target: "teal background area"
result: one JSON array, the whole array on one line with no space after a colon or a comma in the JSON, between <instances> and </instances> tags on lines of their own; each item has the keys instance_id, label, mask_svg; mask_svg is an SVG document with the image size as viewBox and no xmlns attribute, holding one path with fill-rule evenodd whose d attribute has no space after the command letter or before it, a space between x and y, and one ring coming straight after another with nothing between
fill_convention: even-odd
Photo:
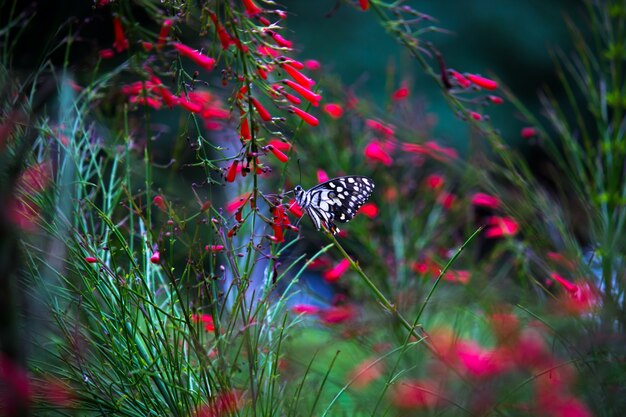
<instances>
[{"instance_id":1,"label":"teal background area","mask_svg":"<svg viewBox=\"0 0 626 417\"><path fill-rule=\"evenodd\" d=\"M463 72L468 72L497 77L537 114L539 110L538 92L547 85L558 94L560 90L556 80L552 55L558 48L568 52L572 50L564 17L576 19L584 15L584 8L581 2L560 0L544 1L539 0L521 1L512 0L434 1L410 1L404 3L437 19L437 26L452 32L427 34L425 39L431 41L442 54L448 67ZM463 151L467 148L467 124L459 120L442 99L438 88L431 79L422 74L418 64L381 26L375 13L371 9L365 13L343 2L332 12L337 4L335 0L310 1L296 0L284 3L291 16L285 21L289 30L284 35L294 40L302 58L318 59L326 69L337 74L346 85L354 85L358 96L371 99L375 102L384 103L402 78L412 79L411 99L421 99L425 102L427 111L435 114L438 120L433 134ZM527 124L520 120L512 106L489 106L488 112L494 125L501 131L506 141L513 145L520 145L519 129ZM394 65L396 76L392 87L388 85L389 64Z\"/></svg>"}]
</instances>

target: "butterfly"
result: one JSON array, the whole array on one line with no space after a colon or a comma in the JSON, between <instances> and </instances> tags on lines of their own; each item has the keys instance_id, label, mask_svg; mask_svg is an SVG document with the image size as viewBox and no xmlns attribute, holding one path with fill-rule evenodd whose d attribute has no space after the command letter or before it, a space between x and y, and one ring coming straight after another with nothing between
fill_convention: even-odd
<instances>
[{"instance_id":1,"label":"butterfly","mask_svg":"<svg viewBox=\"0 0 626 417\"><path fill-rule=\"evenodd\" d=\"M375 186L371 179L361 176L344 176L331 179L306 191L299 185L294 188L296 202L309 216L318 231L323 226L335 235L339 230L333 222L348 222L355 216L358 210L368 199L372 193Z\"/></svg>"}]
</instances>

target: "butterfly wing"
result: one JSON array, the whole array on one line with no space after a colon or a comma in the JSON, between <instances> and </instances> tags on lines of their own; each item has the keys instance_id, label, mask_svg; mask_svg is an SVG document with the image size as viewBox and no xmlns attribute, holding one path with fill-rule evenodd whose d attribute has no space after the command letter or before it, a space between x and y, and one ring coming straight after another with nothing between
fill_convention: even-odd
<instances>
[{"instance_id":1,"label":"butterfly wing","mask_svg":"<svg viewBox=\"0 0 626 417\"><path fill-rule=\"evenodd\" d=\"M345 223L351 220L356 214L358 210L367 200L370 196L374 188L374 184L372 180L366 177L360 176L345 176L332 179L316 186L307 191L307 205L306 210L318 230L319 230L322 224L334 233L338 230L333 223L334 220Z\"/></svg>"}]
</instances>

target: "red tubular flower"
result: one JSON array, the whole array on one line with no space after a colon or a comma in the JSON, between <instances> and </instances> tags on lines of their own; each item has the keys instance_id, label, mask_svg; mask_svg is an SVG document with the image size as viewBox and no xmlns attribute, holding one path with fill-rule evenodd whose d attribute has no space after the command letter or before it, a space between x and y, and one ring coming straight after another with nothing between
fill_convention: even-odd
<instances>
[{"instance_id":1,"label":"red tubular flower","mask_svg":"<svg viewBox=\"0 0 626 417\"><path fill-rule=\"evenodd\" d=\"M155 251L152 255L150 259L150 262L154 264L159 264L160 262L160 255L159 251Z\"/></svg>"},{"instance_id":2,"label":"red tubular flower","mask_svg":"<svg viewBox=\"0 0 626 417\"><path fill-rule=\"evenodd\" d=\"M343 114L343 109L341 105L334 103L328 103L323 106L323 109L331 118L336 119L340 118Z\"/></svg>"},{"instance_id":3,"label":"red tubular flower","mask_svg":"<svg viewBox=\"0 0 626 417\"><path fill-rule=\"evenodd\" d=\"M268 145L268 149L279 161L284 163L288 161L288 156L286 155L281 151L275 147L271 145Z\"/></svg>"},{"instance_id":4,"label":"red tubular flower","mask_svg":"<svg viewBox=\"0 0 626 417\"><path fill-rule=\"evenodd\" d=\"M321 321L327 324L338 324L352 319L356 313L353 307L347 306L335 306L324 310L320 311L319 315Z\"/></svg>"},{"instance_id":5,"label":"red tubular flower","mask_svg":"<svg viewBox=\"0 0 626 417\"><path fill-rule=\"evenodd\" d=\"M261 104L256 98L252 97L251 100L253 105L256 109L260 116L262 120L266 121L270 121L272 119L271 115Z\"/></svg>"},{"instance_id":6,"label":"red tubular flower","mask_svg":"<svg viewBox=\"0 0 626 417\"><path fill-rule=\"evenodd\" d=\"M293 104L298 105L302 103L301 99L291 94L284 92L282 92L283 96L290 102Z\"/></svg>"},{"instance_id":7,"label":"red tubular flower","mask_svg":"<svg viewBox=\"0 0 626 417\"><path fill-rule=\"evenodd\" d=\"M312 87L315 83L311 78L307 77L291 65L288 63L283 63L281 66L296 82L302 86L308 88Z\"/></svg>"},{"instance_id":8,"label":"red tubular flower","mask_svg":"<svg viewBox=\"0 0 626 417\"><path fill-rule=\"evenodd\" d=\"M113 46L115 50L119 53L127 49L128 49L129 43L125 36L121 20L118 15L113 17L114 41Z\"/></svg>"},{"instance_id":9,"label":"red tubular flower","mask_svg":"<svg viewBox=\"0 0 626 417\"><path fill-rule=\"evenodd\" d=\"M425 182L426 186L434 190L440 189L440 188L444 186L445 182L445 180L443 176L439 174L430 174L425 180Z\"/></svg>"},{"instance_id":10,"label":"red tubular flower","mask_svg":"<svg viewBox=\"0 0 626 417\"><path fill-rule=\"evenodd\" d=\"M437 198L437 202L440 204L447 210L451 209L454 204L456 200L456 196L454 194L444 191Z\"/></svg>"},{"instance_id":11,"label":"red tubular flower","mask_svg":"<svg viewBox=\"0 0 626 417\"><path fill-rule=\"evenodd\" d=\"M158 195L153 198L153 204L161 210L163 211L167 211L167 207L165 202L162 196Z\"/></svg>"},{"instance_id":12,"label":"red tubular flower","mask_svg":"<svg viewBox=\"0 0 626 417\"><path fill-rule=\"evenodd\" d=\"M302 208L298 205L295 199L291 199L289 203L288 209L295 217L300 218L304 215Z\"/></svg>"},{"instance_id":13,"label":"red tubular flower","mask_svg":"<svg viewBox=\"0 0 626 417\"><path fill-rule=\"evenodd\" d=\"M252 193L248 192L237 197L229 202L226 207L226 211L230 213L232 213L236 211L245 205L249 199Z\"/></svg>"},{"instance_id":14,"label":"red tubular flower","mask_svg":"<svg viewBox=\"0 0 626 417\"><path fill-rule=\"evenodd\" d=\"M304 304L297 304L291 307L291 311L297 314L310 315L314 315L319 313L320 309L320 308L312 305Z\"/></svg>"},{"instance_id":15,"label":"red tubular flower","mask_svg":"<svg viewBox=\"0 0 626 417\"><path fill-rule=\"evenodd\" d=\"M171 109L175 104L176 106L179 102L179 98L170 92L166 87L162 86L156 88L156 90L163 100L164 103Z\"/></svg>"},{"instance_id":16,"label":"red tubular flower","mask_svg":"<svg viewBox=\"0 0 626 417\"><path fill-rule=\"evenodd\" d=\"M201 105L197 103L183 99L179 99L178 104L185 109L192 113L200 113L202 109Z\"/></svg>"},{"instance_id":17,"label":"red tubular flower","mask_svg":"<svg viewBox=\"0 0 626 417\"><path fill-rule=\"evenodd\" d=\"M372 203L366 203L359 209L359 213L361 213L370 218L374 218L378 216L379 212L379 209L376 204Z\"/></svg>"},{"instance_id":18,"label":"red tubular flower","mask_svg":"<svg viewBox=\"0 0 626 417\"><path fill-rule=\"evenodd\" d=\"M266 45L259 45L257 49L258 53L261 55L275 58L279 56L280 52Z\"/></svg>"},{"instance_id":19,"label":"red tubular flower","mask_svg":"<svg viewBox=\"0 0 626 417\"><path fill-rule=\"evenodd\" d=\"M338 264L331 269L324 272L323 275L324 280L328 282L334 282L340 279L350 267L350 262L346 259L342 259Z\"/></svg>"},{"instance_id":20,"label":"red tubular flower","mask_svg":"<svg viewBox=\"0 0 626 417\"><path fill-rule=\"evenodd\" d=\"M87 263L92 263L90 264L96 263L98 262L97 258L89 256L84 258Z\"/></svg>"},{"instance_id":21,"label":"red tubular flower","mask_svg":"<svg viewBox=\"0 0 626 417\"><path fill-rule=\"evenodd\" d=\"M213 332L215 330L214 321L212 316L208 314L193 314L191 318L193 322L198 323L203 323L204 325L205 331L209 332Z\"/></svg>"},{"instance_id":22,"label":"red tubular flower","mask_svg":"<svg viewBox=\"0 0 626 417\"><path fill-rule=\"evenodd\" d=\"M388 166L392 165L393 161L391 157L384 149L380 142L376 141L372 141L365 147L364 152L365 157L373 161L380 162L384 165Z\"/></svg>"},{"instance_id":23,"label":"red tubular flower","mask_svg":"<svg viewBox=\"0 0 626 417\"><path fill-rule=\"evenodd\" d=\"M465 77L461 74L454 70L450 69L449 73L454 79L459 86L463 88L468 88L471 84L470 80Z\"/></svg>"},{"instance_id":24,"label":"red tubular flower","mask_svg":"<svg viewBox=\"0 0 626 417\"><path fill-rule=\"evenodd\" d=\"M485 377L499 374L506 370L509 365L508 361L494 350L484 349L476 343L472 341L462 341L457 345L456 350L457 356L459 360L464 367L467 373L475 377Z\"/></svg>"},{"instance_id":25,"label":"red tubular flower","mask_svg":"<svg viewBox=\"0 0 626 417\"><path fill-rule=\"evenodd\" d=\"M234 160L228 170L227 174L225 178L226 182L234 182L235 178L236 178L237 170L239 164L239 160Z\"/></svg>"},{"instance_id":26,"label":"red tubular flower","mask_svg":"<svg viewBox=\"0 0 626 417\"><path fill-rule=\"evenodd\" d=\"M351 387L357 389L363 389L382 376L383 370L383 362L372 359L366 359L355 366L348 376L348 380L351 381Z\"/></svg>"},{"instance_id":27,"label":"red tubular flower","mask_svg":"<svg viewBox=\"0 0 626 417\"><path fill-rule=\"evenodd\" d=\"M363 11L367 11L369 9L370 3L369 5L369 0L359 0L359 3L360 7Z\"/></svg>"},{"instance_id":28,"label":"red tubular flower","mask_svg":"<svg viewBox=\"0 0 626 417\"><path fill-rule=\"evenodd\" d=\"M290 80L283 80L283 84L284 83L295 91L312 104L317 106L322 97L319 95L314 93L307 88L301 85Z\"/></svg>"},{"instance_id":29,"label":"red tubular flower","mask_svg":"<svg viewBox=\"0 0 626 417\"><path fill-rule=\"evenodd\" d=\"M328 175L324 170L320 169L318 169L317 172L317 178L319 183L325 182L329 180L329 176Z\"/></svg>"},{"instance_id":30,"label":"red tubular flower","mask_svg":"<svg viewBox=\"0 0 626 417\"><path fill-rule=\"evenodd\" d=\"M489 195L484 193L479 192L472 195L471 204L475 206L481 206L496 209L500 206L501 202L497 197Z\"/></svg>"},{"instance_id":31,"label":"red tubular flower","mask_svg":"<svg viewBox=\"0 0 626 417\"><path fill-rule=\"evenodd\" d=\"M100 50L98 53L100 58L103 59L110 59L114 57L115 52L111 49L107 48L107 49Z\"/></svg>"},{"instance_id":32,"label":"red tubular flower","mask_svg":"<svg viewBox=\"0 0 626 417\"><path fill-rule=\"evenodd\" d=\"M414 409L427 409L435 406L438 403L440 395L437 384L428 380L404 380L395 382L390 393L391 403L401 409L409 410Z\"/></svg>"},{"instance_id":33,"label":"red tubular flower","mask_svg":"<svg viewBox=\"0 0 626 417\"><path fill-rule=\"evenodd\" d=\"M206 251L209 251L213 253L218 253L224 250L224 246L222 245L206 245L205 248Z\"/></svg>"},{"instance_id":34,"label":"red tubular flower","mask_svg":"<svg viewBox=\"0 0 626 417\"><path fill-rule=\"evenodd\" d=\"M463 284L467 284L470 279L470 275L469 271L463 270L449 270L443 275L443 279L451 282Z\"/></svg>"},{"instance_id":35,"label":"red tubular flower","mask_svg":"<svg viewBox=\"0 0 626 417\"><path fill-rule=\"evenodd\" d=\"M288 48L292 48L293 43L291 41L287 40L279 34L273 31L268 31L268 32L272 38L273 38L277 45L281 47Z\"/></svg>"},{"instance_id":36,"label":"red tubular flower","mask_svg":"<svg viewBox=\"0 0 626 417\"><path fill-rule=\"evenodd\" d=\"M481 121L483 118L484 117L480 114L476 112L470 111L469 113L470 117L474 119L474 120Z\"/></svg>"},{"instance_id":37,"label":"red tubular flower","mask_svg":"<svg viewBox=\"0 0 626 417\"><path fill-rule=\"evenodd\" d=\"M271 138L268 144L276 148L281 151L286 152L291 151L289 150L293 147L290 143L282 141L278 139L274 138Z\"/></svg>"},{"instance_id":38,"label":"red tubular flower","mask_svg":"<svg viewBox=\"0 0 626 417\"><path fill-rule=\"evenodd\" d=\"M308 124L312 126L316 126L320 123L319 122L317 118L295 106L290 106L290 111L294 113L304 121Z\"/></svg>"},{"instance_id":39,"label":"red tubular flower","mask_svg":"<svg viewBox=\"0 0 626 417\"><path fill-rule=\"evenodd\" d=\"M395 128L391 125L386 125L378 121L371 119L367 119L365 123L366 127L367 127L377 132L386 136L393 136L395 133Z\"/></svg>"},{"instance_id":40,"label":"red tubular flower","mask_svg":"<svg viewBox=\"0 0 626 417\"><path fill-rule=\"evenodd\" d=\"M500 104L502 104L504 100L501 97L493 95L492 95L487 96L487 97L491 103L499 105Z\"/></svg>"},{"instance_id":41,"label":"red tubular flower","mask_svg":"<svg viewBox=\"0 0 626 417\"><path fill-rule=\"evenodd\" d=\"M537 130L533 127L525 127L521 129L520 133L521 137L525 139L529 139L537 135Z\"/></svg>"},{"instance_id":42,"label":"red tubular flower","mask_svg":"<svg viewBox=\"0 0 626 417\"><path fill-rule=\"evenodd\" d=\"M392 99L396 101L399 101L404 100L408 97L409 93L409 91L408 87L406 83L402 83L401 87L396 90L392 95Z\"/></svg>"},{"instance_id":43,"label":"red tubular flower","mask_svg":"<svg viewBox=\"0 0 626 417\"><path fill-rule=\"evenodd\" d=\"M183 44L179 43L175 43L174 48L178 51L180 55L184 56L194 61L199 66L208 70L212 70L215 64L215 60Z\"/></svg>"},{"instance_id":44,"label":"red tubular flower","mask_svg":"<svg viewBox=\"0 0 626 417\"><path fill-rule=\"evenodd\" d=\"M497 82L493 80L477 75L471 74L466 74L465 77L470 81L476 85L482 88L489 90L495 90L499 87L498 86Z\"/></svg>"},{"instance_id":45,"label":"red tubular flower","mask_svg":"<svg viewBox=\"0 0 626 417\"><path fill-rule=\"evenodd\" d=\"M153 44L151 42L143 41L142 40L141 44L143 48L146 52L150 52L153 48Z\"/></svg>"},{"instance_id":46,"label":"red tubular flower","mask_svg":"<svg viewBox=\"0 0 626 417\"><path fill-rule=\"evenodd\" d=\"M491 216L487 222L488 226L485 231L485 238L497 238L505 236L513 236L517 233L519 229L519 225L513 218L507 217Z\"/></svg>"},{"instance_id":47,"label":"red tubular flower","mask_svg":"<svg viewBox=\"0 0 626 417\"><path fill-rule=\"evenodd\" d=\"M305 61L304 64L306 69L313 71L319 70L321 68L321 64L316 60L311 59Z\"/></svg>"},{"instance_id":48,"label":"red tubular flower","mask_svg":"<svg viewBox=\"0 0 626 417\"><path fill-rule=\"evenodd\" d=\"M253 17L262 12L262 9L257 6L254 2L253 0L242 0L246 9L247 14L251 17Z\"/></svg>"},{"instance_id":49,"label":"red tubular flower","mask_svg":"<svg viewBox=\"0 0 626 417\"><path fill-rule=\"evenodd\" d=\"M305 68L304 64L294 59L288 57L282 56L278 58L285 64L288 64L295 68L299 70L301 70Z\"/></svg>"},{"instance_id":50,"label":"red tubular flower","mask_svg":"<svg viewBox=\"0 0 626 417\"><path fill-rule=\"evenodd\" d=\"M166 41L169 35L169 32L172 25L172 20L168 19L166 19L163 23L158 37L156 49L157 47L157 50L163 49L162 48Z\"/></svg>"}]
</instances>

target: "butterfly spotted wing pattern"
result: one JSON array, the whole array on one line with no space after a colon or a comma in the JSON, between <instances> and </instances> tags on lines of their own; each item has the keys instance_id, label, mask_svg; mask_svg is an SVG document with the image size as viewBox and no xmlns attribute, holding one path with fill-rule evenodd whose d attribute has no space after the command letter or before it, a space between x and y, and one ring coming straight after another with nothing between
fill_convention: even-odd
<instances>
[{"instance_id":1,"label":"butterfly spotted wing pattern","mask_svg":"<svg viewBox=\"0 0 626 417\"><path fill-rule=\"evenodd\" d=\"M323 226L333 233L337 233L339 229L334 225L334 221L348 222L355 216L358 210L369 198L374 188L374 184L371 179L361 176L345 176L332 179L305 191L299 185L294 189L297 204L309 215L318 231Z\"/></svg>"}]
</instances>

